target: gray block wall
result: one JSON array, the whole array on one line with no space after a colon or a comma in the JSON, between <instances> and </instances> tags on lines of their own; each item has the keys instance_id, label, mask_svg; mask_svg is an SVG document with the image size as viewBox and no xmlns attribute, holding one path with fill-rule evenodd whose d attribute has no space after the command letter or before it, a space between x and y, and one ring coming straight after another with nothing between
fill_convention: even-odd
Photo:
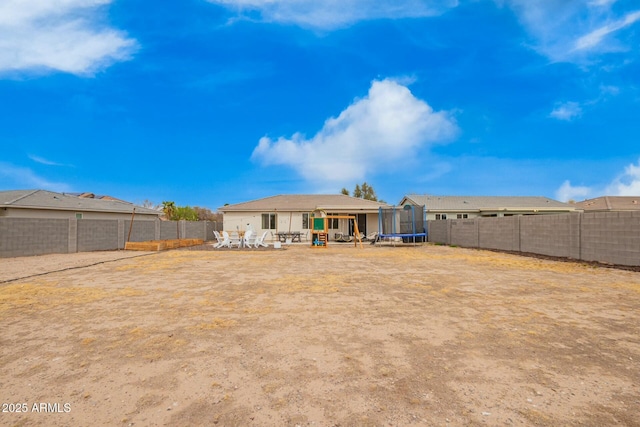
<instances>
[{"instance_id":1,"label":"gray block wall","mask_svg":"<svg viewBox=\"0 0 640 427\"><path fill-rule=\"evenodd\" d=\"M484 248L511 251L519 251L518 238L518 216L510 216L512 217L478 218L479 245Z\"/></svg>"},{"instance_id":2,"label":"gray block wall","mask_svg":"<svg viewBox=\"0 0 640 427\"><path fill-rule=\"evenodd\" d=\"M160 223L160 240L176 239L178 235L178 229L175 221L165 221Z\"/></svg>"},{"instance_id":3,"label":"gray block wall","mask_svg":"<svg viewBox=\"0 0 640 427\"><path fill-rule=\"evenodd\" d=\"M51 219L45 220L33 218L0 218L0 257L11 257L16 256L39 255L51 253L67 253L69 249L70 219Z\"/></svg>"},{"instance_id":4,"label":"gray block wall","mask_svg":"<svg viewBox=\"0 0 640 427\"><path fill-rule=\"evenodd\" d=\"M452 244L449 236L450 222L446 220L431 220L427 221L428 241L436 243L447 244Z\"/></svg>"},{"instance_id":5,"label":"gray block wall","mask_svg":"<svg viewBox=\"0 0 640 427\"><path fill-rule=\"evenodd\" d=\"M128 241L135 242L149 241L153 240L157 240L156 235L156 221L133 221L133 227L130 228L131 224L131 220L124 220L125 242L128 237ZM129 230L131 232L129 235Z\"/></svg>"},{"instance_id":6,"label":"gray block wall","mask_svg":"<svg viewBox=\"0 0 640 427\"><path fill-rule=\"evenodd\" d=\"M542 254L544 255L580 259L580 214L576 213L574 214L525 216L521 218L520 230L521 238L521 251L531 253Z\"/></svg>"},{"instance_id":7,"label":"gray block wall","mask_svg":"<svg viewBox=\"0 0 640 427\"><path fill-rule=\"evenodd\" d=\"M471 220L451 220L450 225L450 244L453 245L465 247L478 247L479 243L479 222Z\"/></svg>"},{"instance_id":8,"label":"gray block wall","mask_svg":"<svg viewBox=\"0 0 640 427\"><path fill-rule=\"evenodd\" d=\"M11 257L39 255L53 253L70 253L100 250L114 250L123 249L129 232L130 220L51 219L41 218L0 218L0 257ZM131 241L159 240L163 228L169 236L162 239L176 238L176 222L135 220L131 229ZM212 240L214 223L209 221L195 222L181 221L179 225L181 229L182 238L200 238L204 240Z\"/></svg>"},{"instance_id":9,"label":"gray block wall","mask_svg":"<svg viewBox=\"0 0 640 427\"><path fill-rule=\"evenodd\" d=\"M530 253L621 265L640 266L640 212L609 212L605 213L580 213L482 218L462 220L428 220L429 241L466 247L473 247Z\"/></svg>"},{"instance_id":10,"label":"gray block wall","mask_svg":"<svg viewBox=\"0 0 640 427\"><path fill-rule=\"evenodd\" d=\"M77 221L77 252L84 252L102 250L114 250L120 248L118 237L118 220L100 220L82 219Z\"/></svg>"},{"instance_id":11,"label":"gray block wall","mask_svg":"<svg viewBox=\"0 0 640 427\"><path fill-rule=\"evenodd\" d=\"M585 213L582 219L581 250L581 256L584 260L626 265L640 265L640 212L617 212L615 213Z\"/></svg>"}]
</instances>

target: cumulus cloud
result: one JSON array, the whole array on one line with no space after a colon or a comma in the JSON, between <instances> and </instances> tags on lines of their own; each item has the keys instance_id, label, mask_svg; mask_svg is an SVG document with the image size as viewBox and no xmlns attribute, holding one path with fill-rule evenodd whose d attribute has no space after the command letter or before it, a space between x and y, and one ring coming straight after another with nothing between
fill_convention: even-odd
<instances>
[{"instance_id":1,"label":"cumulus cloud","mask_svg":"<svg viewBox=\"0 0 640 427\"><path fill-rule=\"evenodd\" d=\"M614 6L616 0L597 0L586 2L582 0L568 0L564 1L550 0L494 0L500 4L507 4L516 14L525 29L534 39L533 48L543 55L556 62L566 62L587 63L595 54L617 52L631 49L621 45L616 35L640 20L640 10L632 11L618 12Z\"/></svg>"},{"instance_id":2,"label":"cumulus cloud","mask_svg":"<svg viewBox=\"0 0 640 427\"><path fill-rule=\"evenodd\" d=\"M137 49L137 42L129 38L121 31L102 25L99 21L102 7L109 4L111 0L5 0L0 3L0 72L28 70L55 70L80 75L89 75L119 61L128 60Z\"/></svg>"},{"instance_id":3,"label":"cumulus cloud","mask_svg":"<svg viewBox=\"0 0 640 427\"><path fill-rule=\"evenodd\" d=\"M607 195L628 196L640 196L640 159L637 165L631 164L626 167L623 174L616 178L606 189Z\"/></svg>"},{"instance_id":4,"label":"cumulus cloud","mask_svg":"<svg viewBox=\"0 0 640 427\"><path fill-rule=\"evenodd\" d=\"M549 116L556 119L566 121L570 121L577 117L581 116L582 112L582 109L579 103L573 102L565 102L567 103L558 104L552 111Z\"/></svg>"},{"instance_id":5,"label":"cumulus cloud","mask_svg":"<svg viewBox=\"0 0 640 427\"><path fill-rule=\"evenodd\" d=\"M359 21L385 18L389 19L427 17L441 14L458 5L458 0L322 0L207 0L212 3L218 4L242 13L258 12L262 21L293 24L305 27L323 29L333 29L347 26Z\"/></svg>"},{"instance_id":6,"label":"cumulus cloud","mask_svg":"<svg viewBox=\"0 0 640 427\"><path fill-rule=\"evenodd\" d=\"M593 186L574 186L567 180L560 186L556 192L556 198L561 201L578 200L602 196L640 196L640 159L637 164L631 164L626 166L623 172L609 183Z\"/></svg>"},{"instance_id":7,"label":"cumulus cloud","mask_svg":"<svg viewBox=\"0 0 640 427\"><path fill-rule=\"evenodd\" d=\"M320 131L310 139L298 133L289 138L280 137L276 140L266 137L261 138L252 155L252 159L264 165L283 165L294 169L304 178L311 181L326 180L338 183L351 182L364 179L366 175L382 170L390 170L396 165L412 160L419 148L427 147L431 144L452 139L459 129L450 113L443 111L436 112L425 102L415 97L406 86L388 79L373 82L366 97L356 100L337 117L328 119Z\"/></svg>"},{"instance_id":8,"label":"cumulus cloud","mask_svg":"<svg viewBox=\"0 0 640 427\"><path fill-rule=\"evenodd\" d=\"M555 195L556 199L561 201L566 202L570 200L579 201L589 198L592 192L592 188L585 186L575 186L571 185L570 181L566 180L556 191Z\"/></svg>"}]
</instances>

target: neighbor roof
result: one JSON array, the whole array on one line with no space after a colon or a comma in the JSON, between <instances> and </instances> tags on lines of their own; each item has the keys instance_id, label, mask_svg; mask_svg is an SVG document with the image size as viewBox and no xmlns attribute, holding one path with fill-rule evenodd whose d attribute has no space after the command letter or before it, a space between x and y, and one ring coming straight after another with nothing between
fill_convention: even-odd
<instances>
[{"instance_id":1,"label":"neighbor roof","mask_svg":"<svg viewBox=\"0 0 640 427\"><path fill-rule=\"evenodd\" d=\"M545 197L537 196L448 196L426 195L418 195L412 194L404 197L401 204L410 203L417 205L425 205L428 211L467 211L490 210L504 209L513 210L524 209L575 210L574 206Z\"/></svg>"},{"instance_id":2,"label":"neighbor roof","mask_svg":"<svg viewBox=\"0 0 640 427\"><path fill-rule=\"evenodd\" d=\"M132 213L134 206L137 214L146 214L161 215L162 212L134 205L126 202L113 200L85 198L42 190L14 190L10 191L0 191L0 207L5 207L29 209L61 210L124 213Z\"/></svg>"},{"instance_id":3,"label":"neighbor roof","mask_svg":"<svg viewBox=\"0 0 640 427\"><path fill-rule=\"evenodd\" d=\"M604 196L590 199L575 203L576 207L585 211L636 211L640 210L640 196Z\"/></svg>"},{"instance_id":4,"label":"neighbor roof","mask_svg":"<svg viewBox=\"0 0 640 427\"><path fill-rule=\"evenodd\" d=\"M349 209L352 210L377 210L382 206L388 206L386 203L347 196L342 194L334 195L319 195L278 195L231 205L224 206L219 208L220 211L225 212L256 211L265 212L278 211L294 211L309 212L316 209L331 210Z\"/></svg>"}]
</instances>

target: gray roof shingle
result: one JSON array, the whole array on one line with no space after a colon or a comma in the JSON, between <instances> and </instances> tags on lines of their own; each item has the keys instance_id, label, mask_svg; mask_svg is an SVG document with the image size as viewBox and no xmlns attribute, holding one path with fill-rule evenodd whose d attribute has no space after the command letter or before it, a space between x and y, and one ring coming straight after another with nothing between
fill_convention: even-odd
<instances>
[{"instance_id":1,"label":"gray roof shingle","mask_svg":"<svg viewBox=\"0 0 640 427\"><path fill-rule=\"evenodd\" d=\"M318 209L328 210L333 209L340 210L345 209L377 211L380 206L389 206L385 203L377 202L339 194L337 195L278 195L236 204L220 207L219 210L223 212L256 211L260 211L267 212L276 210L285 211L293 211L308 212Z\"/></svg>"},{"instance_id":2,"label":"gray roof shingle","mask_svg":"<svg viewBox=\"0 0 640 427\"><path fill-rule=\"evenodd\" d=\"M425 205L428 211L438 210L447 211L473 211L484 210L507 209L511 210L522 209L550 209L573 210L575 206L545 197L539 196L452 196L420 195L412 194L407 196L402 200L406 200L417 205Z\"/></svg>"},{"instance_id":3,"label":"gray roof shingle","mask_svg":"<svg viewBox=\"0 0 640 427\"><path fill-rule=\"evenodd\" d=\"M590 199L575 203L576 208L582 209L586 212L593 211L640 211L640 196L604 196Z\"/></svg>"},{"instance_id":4,"label":"gray roof shingle","mask_svg":"<svg viewBox=\"0 0 640 427\"><path fill-rule=\"evenodd\" d=\"M65 210L103 212L124 213L132 213L134 206L137 214L161 215L162 212L138 206L122 201L88 198L80 198L75 196L52 192L44 190L11 190L9 191L0 191L0 207Z\"/></svg>"}]
</instances>

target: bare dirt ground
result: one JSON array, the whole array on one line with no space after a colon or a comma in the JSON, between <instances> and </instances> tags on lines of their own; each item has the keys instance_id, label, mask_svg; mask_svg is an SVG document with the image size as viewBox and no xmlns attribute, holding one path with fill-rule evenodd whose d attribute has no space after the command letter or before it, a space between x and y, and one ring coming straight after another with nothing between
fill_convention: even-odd
<instances>
[{"instance_id":1,"label":"bare dirt ground","mask_svg":"<svg viewBox=\"0 0 640 427\"><path fill-rule=\"evenodd\" d=\"M409 425L442 426L639 426L640 418L640 273L498 253L438 246L402 247L346 246L314 249L301 245L278 251L173 251L158 253L111 252L0 259L0 425L80 426L84 425L135 426L402 426Z\"/></svg>"}]
</instances>

